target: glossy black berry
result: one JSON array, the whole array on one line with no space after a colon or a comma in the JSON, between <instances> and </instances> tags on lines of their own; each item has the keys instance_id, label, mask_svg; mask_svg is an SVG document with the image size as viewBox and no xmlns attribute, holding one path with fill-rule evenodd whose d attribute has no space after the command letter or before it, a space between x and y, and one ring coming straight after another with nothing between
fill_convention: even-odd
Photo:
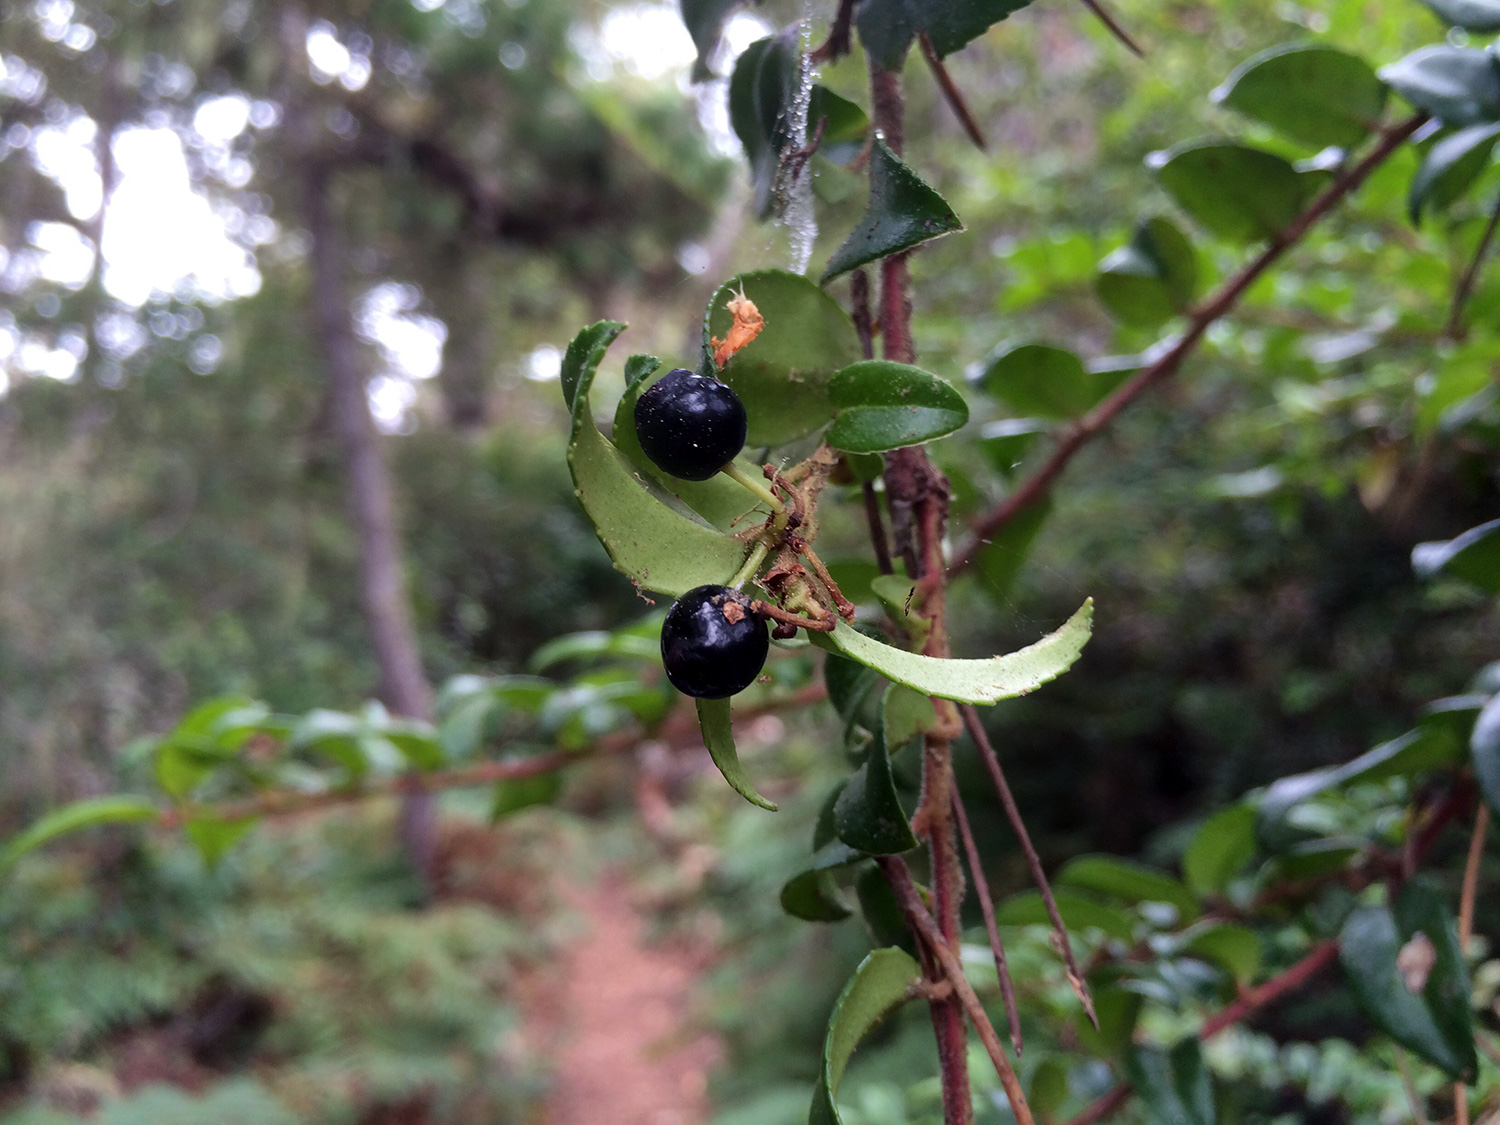
<instances>
[{"instance_id":1,"label":"glossy black berry","mask_svg":"<svg viewBox=\"0 0 1500 1125\"><path fill-rule=\"evenodd\" d=\"M700 698L725 698L748 688L759 674L768 654L769 640L765 619L750 609L750 599L742 593L726 586L706 585L691 590L680 597L667 614L661 634L662 660L669 680L681 693Z\"/></svg>"},{"instance_id":2,"label":"glossy black berry","mask_svg":"<svg viewBox=\"0 0 1500 1125\"><path fill-rule=\"evenodd\" d=\"M745 444L747 433L747 416L738 395L723 382L680 368L670 371L638 397L635 408L635 422L640 445L653 464L674 477L696 481L707 480L735 458Z\"/></svg>"}]
</instances>

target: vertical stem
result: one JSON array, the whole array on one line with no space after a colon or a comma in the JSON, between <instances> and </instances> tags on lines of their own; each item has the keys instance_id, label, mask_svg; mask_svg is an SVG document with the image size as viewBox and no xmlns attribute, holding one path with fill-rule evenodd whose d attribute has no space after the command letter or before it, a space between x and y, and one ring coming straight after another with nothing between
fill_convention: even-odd
<instances>
[{"instance_id":1,"label":"vertical stem","mask_svg":"<svg viewBox=\"0 0 1500 1125\"><path fill-rule=\"evenodd\" d=\"M923 585L921 611L932 623L924 650L929 655L948 656L947 637L943 622L945 560L941 549L946 529L948 486L920 446L898 449L887 455L885 482L896 545L913 577L928 576ZM961 728L955 707L946 701L934 700L938 722L924 737L922 794L913 827L927 842L933 887L935 922L948 953L957 958L964 882L951 806L951 742ZM973 1110L967 1066L967 1036L963 1003L953 991L929 1001L940 1065L945 1125L973 1125ZM896 254L880 262L880 330L884 358L909 364L916 358L911 329L912 304L906 254ZM903 149L904 103L898 74L880 67L872 58L869 65L875 126L894 153Z\"/></svg>"}]
</instances>

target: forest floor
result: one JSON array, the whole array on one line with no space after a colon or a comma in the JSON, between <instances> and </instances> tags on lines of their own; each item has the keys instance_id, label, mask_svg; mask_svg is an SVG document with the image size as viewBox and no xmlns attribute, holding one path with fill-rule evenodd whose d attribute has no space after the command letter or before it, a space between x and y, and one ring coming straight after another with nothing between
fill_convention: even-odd
<instances>
[{"instance_id":1,"label":"forest floor","mask_svg":"<svg viewBox=\"0 0 1500 1125\"><path fill-rule=\"evenodd\" d=\"M640 893L625 876L607 873L591 886L563 888L563 901L581 920L580 933L548 968L527 982L523 1002L534 1050L549 1060L554 1086L541 1122L547 1125L702 1125L709 1118L708 1075L722 1054L719 1042L695 1021L695 984L706 965L708 953L679 938L650 941Z\"/></svg>"}]
</instances>

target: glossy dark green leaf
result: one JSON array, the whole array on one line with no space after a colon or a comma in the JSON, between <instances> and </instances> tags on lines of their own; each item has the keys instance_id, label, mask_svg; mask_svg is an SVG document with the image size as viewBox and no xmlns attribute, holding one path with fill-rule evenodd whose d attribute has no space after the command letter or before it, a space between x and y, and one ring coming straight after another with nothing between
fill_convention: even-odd
<instances>
[{"instance_id":1,"label":"glossy dark green leaf","mask_svg":"<svg viewBox=\"0 0 1500 1125\"><path fill-rule=\"evenodd\" d=\"M811 637L814 644L876 669L888 678L933 696L963 702L987 704L1027 693L1062 674L1079 656L1091 630L1092 603L1090 599L1060 628L1029 647L1010 654L979 660L933 658L884 645L840 621L832 633L816 633Z\"/></svg>"},{"instance_id":2,"label":"glossy dark green leaf","mask_svg":"<svg viewBox=\"0 0 1500 1125\"><path fill-rule=\"evenodd\" d=\"M943 197L894 154L878 135L871 145L869 166L870 200L866 214L830 260L820 280L821 284L862 265L911 248L931 239L962 229L962 224Z\"/></svg>"},{"instance_id":3,"label":"glossy dark green leaf","mask_svg":"<svg viewBox=\"0 0 1500 1125\"><path fill-rule=\"evenodd\" d=\"M1256 818L1255 810L1244 804L1236 804L1221 810L1208 818L1196 832L1183 857L1184 879L1190 889L1199 896L1222 893L1233 877L1241 871L1254 855L1256 848L1255 826Z\"/></svg>"},{"instance_id":4,"label":"glossy dark green leaf","mask_svg":"<svg viewBox=\"0 0 1500 1125\"><path fill-rule=\"evenodd\" d=\"M668 505L669 496L647 490L654 487L595 427L588 394L604 351L625 325L607 320L582 331L569 346L563 360L561 378L573 419L568 459L577 496L617 569L643 588L675 597L705 583L725 583L739 568L748 552L741 542Z\"/></svg>"},{"instance_id":5,"label":"glossy dark green leaf","mask_svg":"<svg viewBox=\"0 0 1500 1125\"><path fill-rule=\"evenodd\" d=\"M1286 137L1312 147L1336 146L1347 149L1358 145L1380 122L1388 90L1365 60L1321 43L1299 43L1272 48L1242 64L1213 95L1222 105L1267 124Z\"/></svg>"},{"instance_id":6,"label":"glossy dark green leaf","mask_svg":"<svg viewBox=\"0 0 1500 1125\"><path fill-rule=\"evenodd\" d=\"M1024 344L1007 349L992 360L979 380L982 389L1022 414L1061 419L1072 418L1087 411L1107 394L1116 382L1110 377L1098 377L1086 369L1081 359L1067 350L1043 344Z\"/></svg>"},{"instance_id":7,"label":"glossy dark green leaf","mask_svg":"<svg viewBox=\"0 0 1500 1125\"><path fill-rule=\"evenodd\" d=\"M751 803L770 811L777 811L778 806L760 795L752 785L738 758L732 730L730 701L726 699L697 699L696 706L705 746L716 766L734 790Z\"/></svg>"},{"instance_id":8,"label":"glossy dark green leaf","mask_svg":"<svg viewBox=\"0 0 1500 1125\"><path fill-rule=\"evenodd\" d=\"M1422 0L1430 9L1449 25L1473 32L1487 33L1500 31L1500 0Z\"/></svg>"},{"instance_id":9,"label":"glossy dark green leaf","mask_svg":"<svg viewBox=\"0 0 1500 1125\"><path fill-rule=\"evenodd\" d=\"M866 360L849 365L834 374L827 385L830 401L837 413L824 439L834 448L856 453L875 453L923 443L953 432L968 422L968 407L961 393L947 382L917 367L880 360Z\"/></svg>"},{"instance_id":10,"label":"glossy dark green leaf","mask_svg":"<svg viewBox=\"0 0 1500 1125\"><path fill-rule=\"evenodd\" d=\"M1456 927L1440 893L1423 880L1412 880L1404 887L1391 910L1383 906L1364 906L1351 913L1340 934L1340 961L1358 1001L1375 1023L1394 1039L1460 1081L1472 1081L1476 1068L1468 973L1458 946ZM1424 979L1413 969L1404 974L1400 954L1413 939L1422 944L1432 963Z\"/></svg>"},{"instance_id":11,"label":"glossy dark green leaf","mask_svg":"<svg viewBox=\"0 0 1500 1125\"><path fill-rule=\"evenodd\" d=\"M977 572L986 594L1000 605L1009 606L1010 592L1041 529L1053 510L1053 499L1049 496L1026 507L989 538L977 557Z\"/></svg>"},{"instance_id":12,"label":"glossy dark green leaf","mask_svg":"<svg viewBox=\"0 0 1500 1125\"><path fill-rule=\"evenodd\" d=\"M723 24L730 13L746 0L679 0L679 12L698 52L693 71L693 81L701 81L713 77L710 61L719 43Z\"/></svg>"},{"instance_id":13,"label":"glossy dark green leaf","mask_svg":"<svg viewBox=\"0 0 1500 1125\"><path fill-rule=\"evenodd\" d=\"M1065 888L1058 888L1053 895L1064 924L1071 933L1094 928L1121 942L1129 943L1134 940L1135 929L1129 914L1122 910ZM1031 925L1050 926L1050 919L1040 892L1027 890L996 904L996 924L1010 926Z\"/></svg>"},{"instance_id":14,"label":"glossy dark green leaf","mask_svg":"<svg viewBox=\"0 0 1500 1125\"><path fill-rule=\"evenodd\" d=\"M860 154L864 149L870 125L869 117L860 106L836 93L819 83L813 85L808 110L807 125L809 140L817 129L820 119L824 122L822 136L818 150L819 154L838 164L846 164Z\"/></svg>"},{"instance_id":15,"label":"glossy dark green leaf","mask_svg":"<svg viewBox=\"0 0 1500 1125\"><path fill-rule=\"evenodd\" d=\"M158 811L155 805L141 798L122 795L111 795L80 800L53 810L24 830L11 838L0 849L0 875L7 871L25 854L61 836L96 826L151 821L157 819Z\"/></svg>"},{"instance_id":16,"label":"glossy dark green leaf","mask_svg":"<svg viewBox=\"0 0 1500 1125\"><path fill-rule=\"evenodd\" d=\"M759 270L733 276L716 291L705 314L703 340L705 356L711 351L710 339L726 337L733 319L725 306L730 297L742 290L756 305L766 325L754 341L730 358L718 376L739 394L749 417L749 444L776 446L805 435L824 425L834 414L826 386L834 373L856 361L863 352L853 322L838 302L808 279L785 270Z\"/></svg>"},{"instance_id":17,"label":"glossy dark green leaf","mask_svg":"<svg viewBox=\"0 0 1500 1125\"><path fill-rule=\"evenodd\" d=\"M1107 256L1101 264L1095 288L1102 302L1119 321L1132 326L1154 328L1187 310L1197 293L1198 283L1197 259L1191 243L1175 224L1161 215L1147 219L1138 225L1130 242Z\"/></svg>"},{"instance_id":18,"label":"glossy dark green leaf","mask_svg":"<svg viewBox=\"0 0 1500 1125\"><path fill-rule=\"evenodd\" d=\"M834 824L838 838L851 847L871 855L898 854L916 847L919 843L909 827L908 817L897 795L884 731L877 731L862 763L845 785L834 806Z\"/></svg>"},{"instance_id":19,"label":"glossy dark green leaf","mask_svg":"<svg viewBox=\"0 0 1500 1125\"><path fill-rule=\"evenodd\" d=\"M1500 124L1483 123L1463 128L1440 139L1430 148L1412 181L1408 202L1409 214L1414 225L1419 223L1425 206L1441 212L1463 195L1478 179L1490 162L1492 152L1500 132Z\"/></svg>"},{"instance_id":20,"label":"glossy dark green leaf","mask_svg":"<svg viewBox=\"0 0 1500 1125\"><path fill-rule=\"evenodd\" d=\"M189 818L184 825L185 831L199 851L206 865L211 868L216 867L226 852L258 822L255 818L247 817L231 820L205 814L196 814Z\"/></svg>"},{"instance_id":21,"label":"glossy dark green leaf","mask_svg":"<svg viewBox=\"0 0 1500 1125\"><path fill-rule=\"evenodd\" d=\"M1197 917L1199 910L1196 898L1183 883L1162 872L1135 862L1109 855L1086 855L1075 858L1065 865L1054 879L1054 885L1076 887L1115 897L1128 902L1165 902L1177 908L1181 921L1188 922Z\"/></svg>"},{"instance_id":22,"label":"glossy dark green leaf","mask_svg":"<svg viewBox=\"0 0 1500 1125\"><path fill-rule=\"evenodd\" d=\"M842 781L826 802L814 836L814 852L808 867L791 878L782 888L780 902L784 912L803 920L817 922L836 922L848 917L851 911L847 898L833 878L833 873L865 860L866 856L835 838L833 809L844 788Z\"/></svg>"},{"instance_id":23,"label":"glossy dark green leaf","mask_svg":"<svg viewBox=\"0 0 1500 1125\"><path fill-rule=\"evenodd\" d=\"M1474 724L1469 745L1476 774L1484 798L1495 812L1500 813L1500 694L1490 700L1479 714Z\"/></svg>"},{"instance_id":24,"label":"glossy dark green leaf","mask_svg":"<svg viewBox=\"0 0 1500 1125\"><path fill-rule=\"evenodd\" d=\"M1037 437L1049 431L1051 424L1048 420L1031 418L1002 419L987 423L981 428L980 439L981 449L992 466L1007 478L1013 477Z\"/></svg>"},{"instance_id":25,"label":"glossy dark green leaf","mask_svg":"<svg viewBox=\"0 0 1500 1125\"><path fill-rule=\"evenodd\" d=\"M1247 146L1224 142L1208 142L1182 146L1148 159L1163 186L1185 212L1211 232L1233 241L1252 242L1274 237L1291 224L1311 196L1311 186L1284 157Z\"/></svg>"},{"instance_id":26,"label":"glossy dark green leaf","mask_svg":"<svg viewBox=\"0 0 1500 1125\"><path fill-rule=\"evenodd\" d=\"M1500 520L1494 520L1471 529L1451 540L1423 543L1416 546L1412 553L1413 568L1420 577L1429 579L1442 572L1464 579L1489 593L1500 593Z\"/></svg>"},{"instance_id":27,"label":"glossy dark green leaf","mask_svg":"<svg viewBox=\"0 0 1500 1125\"><path fill-rule=\"evenodd\" d=\"M1167 1052L1153 1046L1142 1045L1134 1048L1126 1055L1125 1072L1132 1084L1149 1120L1156 1125L1214 1125L1216 1117L1212 1083L1197 1038L1187 1037Z\"/></svg>"},{"instance_id":28,"label":"glossy dark green leaf","mask_svg":"<svg viewBox=\"0 0 1500 1125\"><path fill-rule=\"evenodd\" d=\"M1183 952L1217 964L1226 970L1239 983L1248 986L1254 979L1259 971L1262 955L1261 940L1255 931L1246 926L1232 923L1215 923L1192 934L1182 947Z\"/></svg>"},{"instance_id":29,"label":"glossy dark green leaf","mask_svg":"<svg viewBox=\"0 0 1500 1125\"><path fill-rule=\"evenodd\" d=\"M871 863L861 870L855 879L855 891L863 919L875 945L899 947L914 956L916 952L915 939L905 922L894 894L879 868Z\"/></svg>"},{"instance_id":30,"label":"glossy dark green leaf","mask_svg":"<svg viewBox=\"0 0 1500 1125\"><path fill-rule=\"evenodd\" d=\"M1493 56L1484 49L1442 45L1423 48L1382 69L1378 76L1418 109L1429 113L1451 126L1459 127L1500 118L1500 71Z\"/></svg>"},{"instance_id":31,"label":"glossy dark green leaf","mask_svg":"<svg viewBox=\"0 0 1500 1125\"><path fill-rule=\"evenodd\" d=\"M1028 4L1031 0L866 0L857 7L855 20L862 45L886 70L900 70L910 45L919 33L927 33L940 57L945 56L961 48L995 24Z\"/></svg>"},{"instance_id":32,"label":"glossy dark green leaf","mask_svg":"<svg viewBox=\"0 0 1500 1125\"><path fill-rule=\"evenodd\" d=\"M821 1070L808 1119L810 1125L841 1125L836 1098L847 1064L862 1039L894 1011L917 994L921 978L920 968L910 955L899 949L887 948L873 951L861 963L835 1003L823 1049Z\"/></svg>"}]
</instances>

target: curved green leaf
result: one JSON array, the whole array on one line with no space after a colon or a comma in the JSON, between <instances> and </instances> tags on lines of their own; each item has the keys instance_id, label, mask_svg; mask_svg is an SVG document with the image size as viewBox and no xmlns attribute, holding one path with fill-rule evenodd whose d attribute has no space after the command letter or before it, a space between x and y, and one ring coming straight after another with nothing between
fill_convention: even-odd
<instances>
[{"instance_id":1,"label":"curved green leaf","mask_svg":"<svg viewBox=\"0 0 1500 1125\"><path fill-rule=\"evenodd\" d=\"M916 246L928 240L962 229L962 223L943 197L894 154L877 134L872 143L869 163L870 201L866 214L830 260L820 279L821 284L862 265Z\"/></svg>"},{"instance_id":2,"label":"curved green leaf","mask_svg":"<svg viewBox=\"0 0 1500 1125\"><path fill-rule=\"evenodd\" d=\"M834 823L838 838L851 847L870 855L896 854L910 850L918 845L896 791L884 731L877 731L869 746L865 760L849 779L834 804ZM888 716L890 693L889 689L886 696Z\"/></svg>"},{"instance_id":3,"label":"curved green leaf","mask_svg":"<svg viewBox=\"0 0 1500 1125\"><path fill-rule=\"evenodd\" d=\"M1147 158L1165 189L1184 210L1207 229L1220 236L1234 241L1251 242L1275 237L1295 219L1312 193L1311 186L1286 159L1262 150L1228 142L1207 142L1182 146Z\"/></svg>"},{"instance_id":4,"label":"curved green leaf","mask_svg":"<svg viewBox=\"0 0 1500 1125\"><path fill-rule=\"evenodd\" d=\"M1156 216L1145 220L1137 226L1130 242L1112 253L1101 262L1095 288L1102 302L1117 319L1132 326L1154 328L1188 309L1197 292L1198 282L1197 257L1190 242L1177 226L1165 217Z\"/></svg>"},{"instance_id":5,"label":"curved green leaf","mask_svg":"<svg viewBox=\"0 0 1500 1125\"><path fill-rule=\"evenodd\" d=\"M919 444L961 429L968 419L968 406L960 392L949 383L914 366L878 360L868 360L852 364L835 373L828 383L829 398L837 413L824 439L834 448L855 453L874 453Z\"/></svg>"},{"instance_id":6,"label":"curved green leaf","mask_svg":"<svg viewBox=\"0 0 1500 1125\"><path fill-rule=\"evenodd\" d=\"M1486 33L1500 31L1500 0L1422 0L1430 9L1449 25L1473 32Z\"/></svg>"},{"instance_id":7,"label":"curved green leaf","mask_svg":"<svg viewBox=\"0 0 1500 1125\"><path fill-rule=\"evenodd\" d=\"M1177 908L1181 920L1187 922L1198 916L1199 910L1197 899L1183 883L1159 871L1134 862L1107 855L1084 855L1067 863L1054 879L1055 885L1079 887L1119 898L1132 903L1147 901L1164 902Z\"/></svg>"},{"instance_id":8,"label":"curved green leaf","mask_svg":"<svg viewBox=\"0 0 1500 1125\"><path fill-rule=\"evenodd\" d=\"M1148 1119L1156 1125L1215 1125L1216 1113L1211 1080L1197 1038L1189 1037L1182 1040L1168 1052L1153 1046L1143 1045L1132 1048L1125 1058L1125 1072L1147 1112Z\"/></svg>"},{"instance_id":9,"label":"curved green leaf","mask_svg":"<svg viewBox=\"0 0 1500 1125\"><path fill-rule=\"evenodd\" d=\"M1493 810L1500 814L1500 696L1494 696L1485 706L1475 721L1470 741L1470 749L1475 770L1483 795Z\"/></svg>"},{"instance_id":10,"label":"curved green leaf","mask_svg":"<svg viewBox=\"0 0 1500 1125\"><path fill-rule=\"evenodd\" d=\"M817 128L820 119L824 121L823 132L817 153L838 164L846 164L863 152L870 124L868 116L860 106L820 84L813 84L807 117L809 138Z\"/></svg>"},{"instance_id":11,"label":"curved green leaf","mask_svg":"<svg viewBox=\"0 0 1500 1125\"><path fill-rule=\"evenodd\" d=\"M1418 544L1412 551L1412 567L1421 578L1430 578L1443 571L1463 579L1490 593L1500 592L1500 520L1494 520L1473 528L1451 540Z\"/></svg>"},{"instance_id":12,"label":"curved green leaf","mask_svg":"<svg viewBox=\"0 0 1500 1125\"><path fill-rule=\"evenodd\" d=\"M1112 938L1127 943L1134 942L1135 932L1130 916L1124 911L1062 887L1054 892L1054 899L1064 924L1071 933L1095 928ZM1044 901L1038 891L1026 891L1011 897L997 905L995 916L997 924L1010 926L1029 925L1050 926L1051 921Z\"/></svg>"},{"instance_id":13,"label":"curved green leaf","mask_svg":"<svg viewBox=\"0 0 1500 1125\"><path fill-rule=\"evenodd\" d=\"M1254 809L1244 804L1237 804L1221 810L1208 818L1196 832L1183 857L1184 880L1194 893L1203 896L1222 892L1231 880L1254 856L1256 848L1255 827L1256 815Z\"/></svg>"},{"instance_id":14,"label":"curved green leaf","mask_svg":"<svg viewBox=\"0 0 1500 1125\"><path fill-rule=\"evenodd\" d=\"M837 922L849 916L852 911L844 894L833 880L832 872L869 858L839 840L831 840L816 850L808 867L784 883L780 896L780 904L785 912L802 920L816 922Z\"/></svg>"},{"instance_id":15,"label":"curved green leaf","mask_svg":"<svg viewBox=\"0 0 1500 1125\"><path fill-rule=\"evenodd\" d=\"M1414 225L1420 223L1422 211L1429 204L1436 210L1444 210L1472 186L1489 164L1492 151L1500 131L1500 124L1482 123L1465 128L1440 139L1429 149L1412 181L1408 203L1409 215Z\"/></svg>"},{"instance_id":16,"label":"curved green leaf","mask_svg":"<svg viewBox=\"0 0 1500 1125\"><path fill-rule=\"evenodd\" d=\"M1207 926L1193 934L1182 947L1182 951L1222 966L1239 982L1246 985L1253 981L1260 968L1262 956L1261 940L1254 930L1242 925L1230 923L1220 923Z\"/></svg>"},{"instance_id":17,"label":"curved green leaf","mask_svg":"<svg viewBox=\"0 0 1500 1125\"><path fill-rule=\"evenodd\" d=\"M568 459L576 494L615 566L640 587L674 597L704 583L723 583L733 576L747 555L744 544L668 506L665 496L648 491L650 484L595 427L589 400L589 389L605 350L625 325L605 320L580 332L565 352L561 375L565 395L572 409L573 423Z\"/></svg>"},{"instance_id":18,"label":"curved green leaf","mask_svg":"<svg viewBox=\"0 0 1500 1125\"><path fill-rule=\"evenodd\" d=\"M1359 144L1379 124L1388 91L1369 64L1356 56L1320 43L1299 43L1272 48L1243 63L1212 96L1223 105L1269 125L1284 136L1315 148L1334 146L1347 149Z\"/></svg>"},{"instance_id":19,"label":"curved green leaf","mask_svg":"<svg viewBox=\"0 0 1500 1125\"><path fill-rule=\"evenodd\" d=\"M724 305L731 295L742 290L756 305L766 324L757 339L730 358L718 376L738 393L748 413L750 445L779 445L817 430L833 416L826 386L834 373L857 360L863 354L853 322L837 301L806 277L783 270L757 270L734 276L716 291L704 317L703 342L705 357L709 354L711 337L725 338L733 319Z\"/></svg>"},{"instance_id":20,"label":"curved green leaf","mask_svg":"<svg viewBox=\"0 0 1500 1125\"><path fill-rule=\"evenodd\" d=\"M774 813L779 807L762 796L754 789L738 758L732 730L730 699L696 699L696 706L705 745L715 765L733 789L751 803Z\"/></svg>"},{"instance_id":21,"label":"curved green leaf","mask_svg":"<svg viewBox=\"0 0 1500 1125\"><path fill-rule=\"evenodd\" d=\"M567 661L603 657L656 660L660 658L660 641L653 637L599 630L591 630L563 635L545 643L534 652L526 664L532 673L540 673Z\"/></svg>"},{"instance_id":22,"label":"curved green leaf","mask_svg":"<svg viewBox=\"0 0 1500 1125\"><path fill-rule=\"evenodd\" d=\"M938 54L944 57L964 46L992 26L1028 4L1031 0L866 0L857 7L855 21L862 45L887 70L900 70L911 43L919 33L927 33Z\"/></svg>"},{"instance_id":23,"label":"curved green leaf","mask_svg":"<svg viewBox=\"0 0 1500 1125\"><path fill-rule=\"evenodd\" d=\"M766 219L776 210L776 184L782 151L789 141L788 118L797 90L797 80L801 64L796 28L753 42L736 60L728 91L730 124L744 148L751 175L754 211L758 219Z\"/></svg>"},{"instance_id":24,"label":"curved green leaf","mask_svg":"<svg viewBox=\"0 0 1500 1125\"><path fill-rule=\"evenodd\" d=\"M1423 48L1382 69L1379 76L1418 109L1429 113L1453 127L1500 119L1500 70L1491 54L1484 49L1442 45Z\"/></svg>"},{"instance_id":25,"label":"curved green leaf","mask_svg":"<svg viewBox=\"0 0 1500 1125\"><path fill-rule=\"evenodd\" d=\"M991 361L980 379L981 389L1021 413L1056 419L1072 418L1087 411L1104 397L1116 382L1112 377L1098 377L1087 370L1079 357L1064 349L1042 344L1023 344L1006 349Z\"/></svg>"},{"instance_id":26,"label":"curved green leaf","mask_svg":"<svg viewBox=\"0 0 1500 1125\"><path fill-rule=\"evenodd\" d=\"M718 46L723 25L729 14L746 0L679 0L680 15L694 43L697 53L693 71L693 81L702 81L714 77L709 61Z\"/></svg>"},{"instance_id":27,"label":"curved green leaf","mask_svg":"<svg viewBox=\"0 0 1500 1125\"><path fill-rule=\"evenodd\" d=\"M855 879L855 890L861 915L876 946L896 946L915 956L916 940L902 915L895 896L883 874L875 864L869 864L860 871Z\"/></svg>"},{"instance_id":28,"label":"curved green leaf","mask_svg":"<svg viewBox=\"0 0 1500 1125\"><path fill-rule=\"evenodd\" d=\"M910 955L899 948L873 950L860 964L835 1004L823 1049L822 1067L808 1119L810 1125L842 1125L836 1102L837 1092L848 1063L860 1041L892 1012L916 994L921 978L920 968Z\"/></svg>"},{"instance_id":29,"label":"curved green leaf","mask_svg":"<svg viewBox=\"0 0 1500 1125\"><path fill-rule=\"evenodd\" d=\"M0 874L4 873L23 855L63 835L99 825L139 822L155 820L159 815L156 806L142 798L119 795L113 795L80 800L54 810L9 840L0 851Z\"/></svg>"},{"instance_id":30,"label":"curved green leaf","mask_svg":"<svg viewBox=\"0 0 1500 1125\"><path fill-rule=\"evenodd\" d=\"M199 851L206 865L215 868L226 852L258 822L256 818L248 817L232 820L226 820L212 815L198 814L190 817L184 825L185 831Z\"/></svg>"},{"instance_id":31,"label":"curved green leaf","mask_svg":"<svg viewBox=\"0 0 1500 1125\"><path fill-rule=\"evenodd\" d=\"M1062 627L1032 645L1012 653L985 659L938 659L884 645L840 621L832 633L813 633L810 638L821 648L839 653L877 670L893 681L912 687L928 695L967 703L988 704L1027 693L1061 675L1079 656L1091 630L1092 602L1090 598Z\"/></svg>"},{"instance_id":32,"label":"curved green leaf","mask_svg":"<svg viewBox=\"0 0 1500 1125\"><path fill-rule=\"evenodd\" d=\"M1477 1065L1473 1035L1468 972L1458 945L1455 925L1440 894L1422 880L1413 880L1404 887L1392 910L1382 906L1360 907L1347 918L1340 936L1340 962L1362 1007L1378 1026L1396 1040L1460 1081L1472 1081ZM1433 963L1424 980L1404 976L1399 961L1401 950L1421 934Z\"/></svg>"}]
</instances>

